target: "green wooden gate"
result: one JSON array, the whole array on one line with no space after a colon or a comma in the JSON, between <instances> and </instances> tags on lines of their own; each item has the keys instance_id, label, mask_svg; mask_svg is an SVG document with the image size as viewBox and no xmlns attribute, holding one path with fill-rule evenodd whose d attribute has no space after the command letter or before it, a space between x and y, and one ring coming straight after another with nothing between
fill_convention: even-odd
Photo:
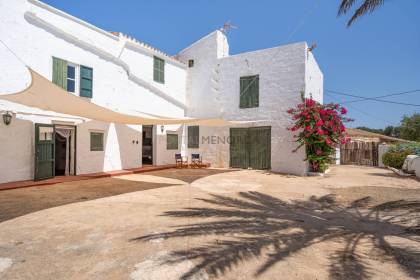
<instances>
[{"instance_id":1,"label":"green wooden gate","mask_svg":"<svg viewBox=\"0 0 420 280\"><path fill-rule=\"evenodd\" d=\"M53 125L39 124L35 124L35 166L34 179L39 180L51 178L55 176L55 133Z\"/></svg>"},{"instance_id":2,"label":"green wooden gate","mask_svg":"<svg viewBox=\"0 0 420 280\"><path fill-rule=\"evenodd\" d=\"M248 168L249 163L248 132L248 128L230 128L230 166L234 168Z\"/></svg>"},{"instance_id":3,"label":"green wooden gate","mask_svg":"<svg viewBox=\"0 0 420 280\"><path fill-rule=\"evenodd\" d=\"M234 168L271 169L271 127L254 127L250 128L230 128L230 166Z\"/></svg>"}]
</instances>

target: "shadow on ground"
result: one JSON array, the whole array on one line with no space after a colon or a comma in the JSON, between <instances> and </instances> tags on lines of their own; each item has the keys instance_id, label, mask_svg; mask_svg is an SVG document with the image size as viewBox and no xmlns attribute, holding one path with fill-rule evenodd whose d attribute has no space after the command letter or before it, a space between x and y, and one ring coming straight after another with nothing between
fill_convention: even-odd
<instances>
[{"instance_id":1,"label":"shadow on ground","mask_svg":"<svg viewBox=\"0 0 420 280\"><path fill-rule=\"evenodd\" d=\"M402 176L397 174L393 172L387 173L374 172L370 172L369 175L384 177L391 178L396 178L400 180L402 179L407 180L419 181L420 183L420 178L414 175L416 174L411 174L411 176Z\"/></svg>"},{"instance_id":2,"label":"shadow on ground","mask_svg":"<svg viewBox=\"0 0 420 280\"><path fill-rule=\"evenodd\" d=\"M179 168L174 169L168 169L157 171L148 172L147 174L162 177L181 180L187 183L191 183L201 178L213 175L231 172L238 171L235 169L210 169L202 168L204 169Z\"/></svg>"},{"instance_id":3,"label":"shadow on ground","mask_svg":"<svg viewBox=\"0 0 420 280\"><path fill-rule=\"evenodd\" d=\"M115 177L107 178L68 182L47 186L33 187L0 191L0 222L8 220L34 212L50 208L64 205L72 203L86 201L133 192L165 187L170 186L174 186L174 184L146 182L140 181L132 181ZM178 179L183 181L189 183L201 178L221 173L230 172L235 170L203 169L166 169L166 170L147 172L146 175L151 175L160 177Z\"/></svg>"},{"instance_id":4,"label":"shadow on ground","mask_svg":"<svg viewBox=\"0 0 420 280\"><path fill-rule=\"evenodd\" d=\"M187 208L183 210L165 212L163 216L188 219L189 223L171 231L134 238L130 241L148 241L164 238L184 238L217 235L217 239L206 244L185 250L173 251L162 263L178 263L187 260L194 261L195 267L183 275L182 279L189 279L204 270L211 276L220 277L240 263L251 262L257 257L264 261L255 273L256 278L270 269L277 263L310 246L324 242L333 241L341 242L339 247L330 256L329 274L331 279L369 279L373 272L369 260L373 251L377 252L377 258L381 258L385 261L395 261L408 276L420 278L420 251L418 246L396 246L387 239L394 236L420 246L420 201L411 201L401 200L389 202L370 207L365 206L370 202L369 197L355 200L348 207L340 206L332 195L301 201L287 202L259 192L241 192L238 198L218 195L213 195L208 199L199 199L208 207L194 208ZM375 250L360 250L367 243Z\"/></svg>"},{"instance_id":5,"label":"shadow on ground","mask_svg":"<svg viewBox=\"0 0 420 280\"><path fill-rule=\"evenodd\" d=\"M62 183L49 186L34 187L8 190L0 191L0 222L4 221L45 209L72 203L86 201L138 191L171 186L174 184L168 184L132 181L115 178L104 178L102 179L96 179Z\"/></svg>"}]
</instances>

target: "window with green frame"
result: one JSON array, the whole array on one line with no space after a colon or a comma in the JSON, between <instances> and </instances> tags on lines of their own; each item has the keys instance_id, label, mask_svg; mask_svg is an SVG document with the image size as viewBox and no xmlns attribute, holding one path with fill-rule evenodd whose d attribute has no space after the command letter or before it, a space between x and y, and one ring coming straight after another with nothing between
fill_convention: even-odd
<instances>
[{"instance_id":1,"label":"window with green frame","mask_svg":"<svg viewBox=\"0 0 420 280\"><path fill-rule=\"evenodd\" d=\"M165 83L165 61L162 59L154 56L153 76L154 81L161 83Z\"/></svg>"},{"instance_id":2,"label":"window with green frame","mask_svg":"<svg viewBox=\"0 0 420 280\"><path fill-rule=\"evenodd\" d=\"M240 77L240 102L239 107L242 108L251 108L258 107L259 105L259 75L252 75L254 76L250 76Z\"/></svg>"},{"instance_id":3,"label":"window with green frame","mask_svg":"<svg viewBox=\"0 0 420 280\"><path fill-rule=\"evenodd\" d=\"M199 126L188 126L188 148L199 148Z\"/></svg>"},{"instance_id":4,"label":"window with green frame","mask_svg":"<svg viewBox=\"0 0 420 280\"><path fill-rule=\"evenodd\" d=\"M89 67L74 64L67 61L59 58L53 57L52 82L58 86L71 93L79 94L82 97L93 98L93 69ZM75 74L79 73L79 75Z\"/></svg>"},{"instance_id":5,"label":"window with green frame","mask_svg":"<svg viewBox=\"0 0 420 280\"><path fill-rule=\"evenodd\" d=\"M178 134L168 133L167 136L167 150L178 150Z\"/></svg>"},{"instance_id":6,"label":"window with green frame","mask_svg":"<svg viewBox=\"0 0 420 280\"><path fill-rule=\"evenodd\" d=\"M103 151L104 149L104 133L100 132L90 132L90 151Z\"/></svg>"}]
</instances>

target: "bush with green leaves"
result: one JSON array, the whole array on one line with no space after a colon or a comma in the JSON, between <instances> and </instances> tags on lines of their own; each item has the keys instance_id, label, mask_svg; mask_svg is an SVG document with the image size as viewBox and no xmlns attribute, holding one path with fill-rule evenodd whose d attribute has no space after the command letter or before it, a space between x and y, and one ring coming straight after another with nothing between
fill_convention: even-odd
<instances>
[{"instance_id":1,"label":"bush with green leaves","mask_svg":"<svg viewBox=\"0 0 420 280\"><path fill-rule=\"evenodd\" d=\"M401 169L407 156L410 155L419 155L420 157L420 143L406 143L402 144L398 144L391 146L387 152L383 155L382 160L384 164L384 165L395 168L400 169Z\"/></svg>"},{"instance_id":2,"label":"bush with green leaves","mask_svg":"<svg viewBox=\"0 0 420 280\"><path fill-rule=\"evenodd\" d=\"M392 167L397 169L401 169L407 156L410 155L410 152L406 151L396 151L394 152L388 152L383 155L382 160L385 166L387 166Z\"/></svg>"},{"instance_id":3,"label":"bush with green leaves","mask_svg":"<svg viewBox=\"0 0 420 280\"><path fill-rule=\"evenodd\" d=\"M392 145L388 151L389 152L408 152L411 154L416 155L420 155L420 143L416 142L411 142L413 143L408 143Z\"/></svg>"}]
</instances>

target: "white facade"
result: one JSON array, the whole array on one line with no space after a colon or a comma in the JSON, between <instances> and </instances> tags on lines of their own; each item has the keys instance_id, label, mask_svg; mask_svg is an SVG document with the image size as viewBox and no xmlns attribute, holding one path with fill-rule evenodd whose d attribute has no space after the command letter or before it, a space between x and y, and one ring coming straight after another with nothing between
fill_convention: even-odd
<instances>
[{"instance_id":1,"label":"white facade","mask_svg":"<svg viewBox=\"0 0 420 280\"><path fill-rule=\"evenodd\" d=\"M273 171L304 175L306 171L303 149L295 154L291 152L296 145L286 128L290 123L286 110L300 102L300 91L321 102L323 97L323 80L321 72L305 43L299 43L263 50L230 56L227 38L221 31L215 31L182 51L174 58L122 34L116 35L93 26L36 0L0 0L0 38L4 44L0 44L0 93L12 93L23 89L31 82L25 64L47 78L52 80L52 57L57 57L78 65L87 66L93 68L93 96L90 102L121 112L132 114L141 113L169 117L194 117L203 118L222 117L228 120L251 121L246 126L272 126L271 150L272 148L271 165ZM14 116L11 124L7 126L0 122L0 183L13 181L33 179L35 146L34 123L55 124L69 124L77 126L76 161L76 173L81 174L140 167L142 163L142 126L106 123L44 111L0 100L0 112L12 111ZM219 137L219 141L200 141L200 149L189 150L186 145L186 125L161 126L157 125L154 129L154 143L153 163L157 165L174 163L174 154L180 152L187 154L199 151L204 161L218 167L229 167L229 145L224 139L229 136L229 128L200 127L200 137ZM241 76L260 74L260 90L259 108L239 109L239 80ZM153 82L153 64L154 56L165 60L165 84ZM92 131L104 132L104 151L90 151L90 135ZM179 150L166 150L166 135L167 131L179 134ZM187 68L189 59L194 59L194 67Z\"/></svg>"}]
</instances>

